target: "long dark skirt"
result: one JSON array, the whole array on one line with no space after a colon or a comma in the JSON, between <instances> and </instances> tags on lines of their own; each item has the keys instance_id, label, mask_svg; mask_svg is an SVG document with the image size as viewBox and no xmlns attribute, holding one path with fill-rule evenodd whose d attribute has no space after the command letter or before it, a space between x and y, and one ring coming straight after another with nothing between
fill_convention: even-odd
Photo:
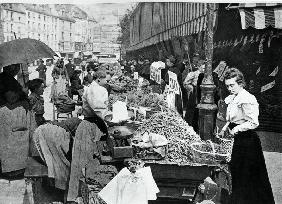
<instances>
[{"instance_id":1,"label":"long dark skirt","mask_svg":"<svg viewBox=\"0 0 282 204\"><path fill-rule=\"evenodd\" d=\"M254 130L249 130L248 131L242 132L235 136L233 149L231 159L232 189L231 204L275 204L274 199L271 187L269 180L264 158L259 137Z\"/></svg>"}]
</instances>

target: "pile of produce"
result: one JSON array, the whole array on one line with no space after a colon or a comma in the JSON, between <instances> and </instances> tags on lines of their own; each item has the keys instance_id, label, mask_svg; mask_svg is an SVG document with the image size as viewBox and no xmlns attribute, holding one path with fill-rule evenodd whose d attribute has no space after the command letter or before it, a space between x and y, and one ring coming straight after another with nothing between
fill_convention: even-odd
<instances>
[{"instance_id":1,"label":"pile of produce","mask_svg":"<svg viewBox=\"0 0 282 204\"><path fill-rule=\"evenodd\" d=\"M168 139L169 143L167 153L165 160L168 162L176 163L181 165L193 162L192 161L192 155L190 149L190 144L197 141L201 141L200 137L196 133L191 126L188 125L178 113L169 109L164 108L164 112L160 112L152 115L150 119L146 121L137 129L136 133L136 137L140 137L142 135L146 132L149 132L158 134L163 135Z\"/></svg>"},{"instance_id":2,"label":"pile of produce","mask_svg":"<svg viewBox=\"0 0 282 204\"><path fill-rule=\"evenodd\" d=\"M151 116L151 118L147 120L137 129L135 137L137 141L139 136L140 138L144 133L149 132L158 134L163 135L167 138L169 142L167 150L167 154L165 158L162 162L165 163L175 163L180 165L184 165L196 163L205 163L208 158L200 160L195 159L195 155L191 147L191 144L196 143L202 143L196 149L208 153L213 153L213 149L211 147L209 142L202 141L199 135L194 131L193 127L189 126L178 113L163 106L163 112L159 112ZM214 143L215 152L218 154L229 155L226 157L222 157L229 161L232 149L233 143L228 140L221 140L218 144ZM149 151L145 148L143 154ZM153 154L150 151L149 154Z\"/></svg>"},{"instance_id":3,"label":"pile of produce","mask_svg":"<svg viewBox=\"0 0 282 204\"><path fill-rule=\"evenodd\" d=\"M113 77L111 81L111 83L122 88L126 91L138 90L137 89L138 83L131 78L126 76L120 76L116 78Z\"/></svg>"},{"instance_id":4,"label":"pile of produce","mask_svg":"<svg viewBox=\"0 0 282 204\"><path fill-rule=\"evenodd\" d=\"M126 102L127 100L127 106L129 107L133 107L137 108L141 106L150 108L155 111L161 111L161 106L165 106L165 101L163 96L159 94L150 92L148 89L142 89L140 90L130 91L126 93L115 93L110 95L109 98L109 109L111 109L113 103L117 101L121 101Z\"/></svg>"}]
</instances>

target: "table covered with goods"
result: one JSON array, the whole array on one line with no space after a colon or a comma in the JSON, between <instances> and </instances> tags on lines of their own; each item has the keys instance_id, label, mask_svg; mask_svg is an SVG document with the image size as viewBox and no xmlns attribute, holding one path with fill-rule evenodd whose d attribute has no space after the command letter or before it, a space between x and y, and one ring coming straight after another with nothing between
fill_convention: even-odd
<instances>
[{"instance_id":1,"label":"table covered with goods","mask_svg":"<svg viewBox=\"0 0 282 204\"><path fill-rule=\"evenodd\" d=\"M115 93L110 95L110 99L109 108L115 113L115 104L121 102L126 103L126 117L120 120L114 116L110 119L109 136L107 141L97 141L99 153L98 157L102 166L115 166L119 172L122 167L126 167L134 174L138 168L150 167L152 175L158 187L157 199L148 203L200 203L205 200L209 200L215 203L223 203L221 199L222 188L225 188L230 194L231 179L227 164L230 160L233 142L231 138L218 138L217 141L203 141L200 137L186 121L181 116L176 110L168 108L166 101L166 96L157 93L153 93L149 82L145 80L141 84L140 81L129 78L126 79L116 79L117 84L123 87L126 91L122 93Z\"/></svg>"}]
</instances>

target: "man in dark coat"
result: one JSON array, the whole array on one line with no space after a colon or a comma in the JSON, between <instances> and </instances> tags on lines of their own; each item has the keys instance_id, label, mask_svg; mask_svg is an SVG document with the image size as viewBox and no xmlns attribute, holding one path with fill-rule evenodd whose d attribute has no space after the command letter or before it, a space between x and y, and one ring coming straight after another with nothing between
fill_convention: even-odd
<instances>
[{"instance_id":1,"label":"man in dark coat","mask_svg":"<svg viewBox=\"0 0 282 204\"><path fill-rule=\"evenodd\" d=\"M76 65L72 64L72 60L70 59L69 59L67 64L65 65L69 79L71 79L72 75L74 74L75 66Z\"/></svg>"},{"instance_id":2,"label":"man in dark coat","mask_svg":"<svg viewBox=\"0 0 282 204\"><path fill-rule=\"evenodd\" d=\"M39 64L38 68L36 68L36 71L40 72L39 73L39 78L43 80L44 82L45 88L46 86L46 73L47 69L45 65L44 66L44 62L41 58L40 62L40 66Z\"/></svg>"},{"instance_id":3,"label":"man in dark coat","mask_svg":"<svg viewBox=\"0 0 282 204\"><path fill-rule=\"evenodd\" d=\"M81 70L75 70L70 79L71 87L70 86L71 90L71 98L73 98L73 95L78 95L78 100L81 101L82 101L81 97L79 93L79 90L83 89L84 87L81 82L80 78L79 77L81 73Z\"/></svg>"}]
</instances>

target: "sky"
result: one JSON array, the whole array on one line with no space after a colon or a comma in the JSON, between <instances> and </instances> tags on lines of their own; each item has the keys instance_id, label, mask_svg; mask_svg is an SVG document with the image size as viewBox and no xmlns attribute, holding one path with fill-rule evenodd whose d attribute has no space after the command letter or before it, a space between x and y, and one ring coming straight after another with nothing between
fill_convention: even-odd
<instances>
[{"instance_id":1,"label":"sky","mask_svg":"<svg viewBox=\"0 0 282 204\"><path fill-rule=\"evenodd\" d=\"M119 22L119 18L120 18L125 14L127 9L131 9L136 3L131 3L117 3L116 4L112 3L106 3L86 4L75 4L85 11L91 16L95 18L99 23L106 24L114 24Z\"/></svg>"}]
</instances>

